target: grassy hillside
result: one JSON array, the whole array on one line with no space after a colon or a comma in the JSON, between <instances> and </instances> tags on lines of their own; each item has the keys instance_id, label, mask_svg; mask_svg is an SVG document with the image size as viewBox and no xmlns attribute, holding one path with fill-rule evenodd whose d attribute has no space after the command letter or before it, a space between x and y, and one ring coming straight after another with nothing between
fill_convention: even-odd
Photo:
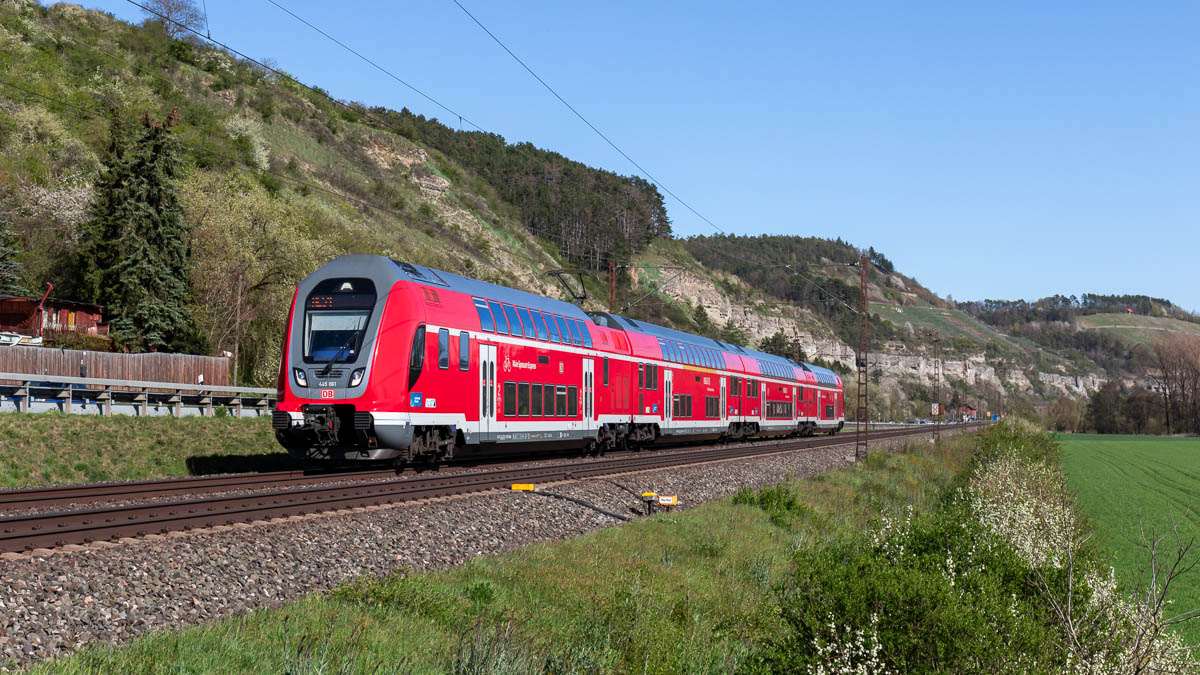
<instances>
[{"instance_id":1,"label":"grassy hillside","mask_svg":"<svg viewBox=\"0 0 1200 675\"><path fill-rule=\"evenodd\" d=\"M1065 435L1060 437L1063 444L1063 467L1080 504L1094 521L1098 534L1098 543L1110 552L1119 578L1131 588L1144 587L1145 580L1138 576L1148 560L1147 552L1139 545L1140 529L1143 525L1148 536L1163 534L1176 518L1180 519L1180 534L1185 541L1200 534L1200 439L1162 437ZM1172 612L1200 609L1200 567L1180 579ZM1185 626L1186 641L1190 644L1200 643L1200 621ZM1168 538L1163 546L1168 554L1176 542Z\"/></svg>"},{"instance_id":2,"label":"grassy hillside","mask_svg":"<svg viewBox=\"0 0 1200 675\"><path fill-rule=\"evenodd\" d=\"M291 469L294 465L276 442L268 417L246 418L155 417L141 418L125 416L102 417L77 415L2 413L0 419L0 487L6 488L42 485L184 476L212 473Z\"/></svg>"},{"instance_id":3,"label":"grassy hillside","mask_svg":"<svg viewBox=\"0 0 1200 675\"><path fill-rule=\"evenodd\" d=\"M184 173L178 185L185 223L192 233L191 312L211 352L231 351L235 341L241 344L243 381L269 382L277 362L278 333L295 282L332 257L346 253L379 253L555 296L562 293L542 272L585 263L601 268L612 255L628 256L669 231L658 191L641 181L590 168L533 146L512 146L487 133L459 136L433 121L411 114L336 102L281 75L217 49L167 38L157 22L134 26L77 6L17 2L0 4L0 146L0 191L22 244L23 282L30 293L52 281L58 294L76 298L82 293L75 248L114 134L144 118L163 119L174 108L181 120L173 133L181 144ZM527 194L519 190L532 171L562 176ZM562 221L564 208L588 214L574 219L572 237L545 224ZM438 149L437 143L489 173L487 180ZM473 137L481 153L474 157L461 148L464 137ZM238 296L243 303L240 327L228 309ZM610 229L614 209L622 214L620 238ZM500 192L522 202L514 207Z\"/></svg>"},{"instance_id":4,"label":"grassy hillside","mask_svg":"<svg viewBox=\"0 0 1200 675\"><path fill-rule=\"evenodd\" d=\"M1178 333L1193 335L1200 335L1200 324L1180 320L1175 318L1143 316L1134 314L1101 313L1078 317L1076 321L1081 329L1107 332L1131 343L1140 344L1150 344L1165 334Z\"/></svg>"}]
</instances>

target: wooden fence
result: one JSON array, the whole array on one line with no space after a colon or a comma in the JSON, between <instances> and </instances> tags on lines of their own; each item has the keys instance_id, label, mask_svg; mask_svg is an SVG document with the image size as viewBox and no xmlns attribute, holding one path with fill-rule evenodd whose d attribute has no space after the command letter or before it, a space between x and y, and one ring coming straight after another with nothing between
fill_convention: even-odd
<instances>
[{"instance_id":1,"label":"wooden fence","mask_svg":"<svg viewBox=\"0 0 1200 675\"><path fill-rule=\"evenodd\" d=\"M230 384L230 362L229 358L160 353L127 354L14 345L0 347L0 372L17 373L32 375L48 375L189 384L197 384L201 374L205 385L226 386ZM81 364L86 367L86 374L81 368Z\"/></svg>"}]
</instances>

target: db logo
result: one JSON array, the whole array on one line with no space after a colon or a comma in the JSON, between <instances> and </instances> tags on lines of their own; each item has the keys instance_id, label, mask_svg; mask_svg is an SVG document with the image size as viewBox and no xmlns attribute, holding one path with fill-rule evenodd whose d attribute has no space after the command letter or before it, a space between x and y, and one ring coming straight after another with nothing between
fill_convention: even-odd
<instances>
[{"instance_id":1,"label":"db logo","mask_svg":"<svg viewBox=\"0 0 1200 675\"><path fill-rule=\"evenodd\" d=\"M330 389L321 389L321 399L335 399L335 394L334 390Z\"/></svg>"}]
</instances>

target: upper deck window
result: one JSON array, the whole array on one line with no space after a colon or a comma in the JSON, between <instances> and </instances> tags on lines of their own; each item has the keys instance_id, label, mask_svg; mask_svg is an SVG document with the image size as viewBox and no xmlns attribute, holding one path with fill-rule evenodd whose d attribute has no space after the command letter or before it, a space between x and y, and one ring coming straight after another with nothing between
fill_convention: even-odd
<instances>
[{"instance_id":1,"label":"upper deck window","mask_svg":"<svg viewBox=\"0 0 1200 675\"><path fill-rule=\"evenodd\" d=\"M563 317L555 315L555 319L558 326L562 341L562 344L568 345L571 344L571 334L568 328L567 322Z\"/></svg>"},{"instance_id":2,"label":"upper deck window","mask_svg":"<svg viewBox=\"0 0 1200 675\"><path fill-rule=\"evenodd\" d=\"M477 298L472 298L481 323L481 330L488 332L495 332L495 325L492 316L487 304L483 299Z\"/></svg>"},{"instance_id":3,"label":"upper deck window","mask_svg":"<svg viewBox=\"0 0 1200 675\"><path fill-rule=\"evenodd\" d=\"M572 339L572 344L576 346L582 346L583 342L579 334L579 329L573 320L567 319L566 322L568 328Z\"/></svg>"},{"instance_id":4,"label":"upper deck window","mask_svg":"<svg viewBox=\"0 0 1200 675\"><path fill-rule=\"evenodd\" d=\"M593 347L593 343L586 325L582 320L576 320L584 346L589 348Z\"/></svg>"},{"instance_id":5,"label":"upper deck window","mask_svg":"<svg viewBox=\"0 0 1200 675\"><path fill-rule=\"evenodd\" d=\"M555 320L555 316L551 314L546 314L545 317L548 329L550 341L554 343L559 343L560 341L558 325Z\"/></svg>"},{"instance_id":6,"label":"upper deck window","mask_svg":"<svg viewBox=\"0 0 1200 675\"><path fill-rule=\"evenodd\" d=\"M524 337L531 339L536 338L536 330L528 309L523 308L516 308L524 328Z\"/></svg>"},{"instance_id":7,"label":"upper deck window","mask_svg":"<svg viewBox=\"0 0 1200 675\"><path fill-rule=\"evenodd\" d=\"M547 327L545 321L541 312L535 310L531 310L532 315L537 329L537 339L545 342L548 338Z\"/></svg>"},{"instance_id":8,"label":"upper deck window","mask_svg":"<svg viewBox=\"0 0 1200 675\"><path fill-rule=\"evenodd\" d=\"M487 303L491 310L496 322L496 332L502 334L509 334L509 327L503 310L500 304L494 301L488 300Z\"/></svg>"},{"instance_id":9,"label":"upper deck window","mask_svg":"<svg viewBox=\"0 0 1200 675\"><path fill-rule=\"evenodd\" d=\"M511 335L518 337L522 337L522 328L521 323L516 311L513 306L505 304L503 306L503 310L507 318Z\"/></svg>"}]
</instances>

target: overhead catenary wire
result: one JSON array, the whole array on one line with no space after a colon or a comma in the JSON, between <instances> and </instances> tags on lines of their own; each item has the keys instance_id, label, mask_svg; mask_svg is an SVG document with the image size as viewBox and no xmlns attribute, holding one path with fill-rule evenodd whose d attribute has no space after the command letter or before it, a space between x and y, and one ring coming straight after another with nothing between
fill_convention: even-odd
<instances>
[{"instance_id":1,"label":"overhead catenary wire","mask_svg":"<svg viewBox=\"0 0 1200 675\"><path fill-rule=\"evenodd\" d=\"M655 177L606 135L573 106L518 56L502 41L465 7L459 0L450 0L456 5L481 29L520 65L548 91L603 140L640 171L643 175L695 215L719 232L724 235L725 231L677 195L667 186Z\"/></svg>"},{"instance_id":2,"label":"overhead catenary wire","mask_svg":"<svg viewBox=\"0 0 1200 675\"><path fill-rule=\"evenodd\" d=\"M458 117L460 125L464 122L480 131L485 131L482 127L463 115L437 100L361 53L307 20L301 17L275 0L266 0L271 4L292 17L386 75L452 115Z\"/></svg>"},{"instance_id":3,"label":"overhead catenary wire","mask_svg":"<svg viewBox=\"0 0 1200 675\"><path fill-rule=\"evenodd\" d=\"M362 107L356 107L338 99L318 88L300 81L291 75L173 19L135 0L127 0L130 4L230 52L274 74L325 98L331 102L364 116L385 129L395 131L391 124L371 114ZM725 234L724 230L694 209L654 177L605 135L572 106L473 15L457 0L453 0L457 6L559 100L623 156L646 175L652 182L719 232ZM458 116L477 129L483 130L477 124L401 79L273 0L268 1L375 67L453 115ZM403 218L403 214L374 204L366 200L341 193L316 184L266 169L263 172L350 202L357 203L379 212ZM81 107L5 81L5 85L28 94L77 110L84 111ZM805 279L806 283L816 288L828 297L837 301L852 311L856 310L811 279ZM764 264L727 251L718 251L721 255L760 267ZM546 232L533 234L568 243L566 238ZM785 265L798 275L799 271ZM600 195L607 202L607 195Z\"/></svg>"}]
</instances>

